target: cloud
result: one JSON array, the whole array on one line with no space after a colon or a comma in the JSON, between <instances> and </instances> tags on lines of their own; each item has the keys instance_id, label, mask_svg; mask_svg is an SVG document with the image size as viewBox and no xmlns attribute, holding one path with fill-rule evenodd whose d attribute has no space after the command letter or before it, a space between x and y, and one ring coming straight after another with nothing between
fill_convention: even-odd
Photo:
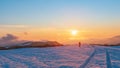
<instances>
[{"instance_id":1,"label":"cloud","mask_svg":"<svg viewBox=\"0 0 120 68\"><path fill-rule=\"evenodd\" d=\"M6 35L0 38L0 47L9 47L18 45L22 43L27 42L27 40L19 40L19 37L16 36L12 34L6 34Z\"/></svg>"},{"instance_id":2,"label":"cloud","mask_svg":"<svg viewBox=\"0 0 120 68\"><path fill-rule=\"evenodd\" d=\"M24 32L24 35L28 35L28 32Z\"/></svg>"},{"instance_id":3,"label":"cloud","mask_svg":"<svg viewBox=\"0 0 120 68\"><path fill-rule=\"evenodd\" d=\"M17 44L17 43L21 41L17 39L19 38L18 37L12 34L6 34L6 35L0 38L0 46L9 46Z\"/></svg>"},{"instance_id":4,"label":"cloud","mask_svg":"<svg viewBox=\"0 0 120 68\"><path fill-rule=\"evenodd\" d=\"M23 25L0 25L0 28L24 28L29 26Z\"/></svg>"},{"instance_id":5,"label":"cloud","mask_svg":"<svg viewBox=\"0 0 120 68\"><path fill-rule=\"evenodd\" d=\"M1 38L0 39L2 41L8 41L17 40L18 38L18 37L11 34L6 34L6 36L4 36Z\"/></svg>"}]
</instances>

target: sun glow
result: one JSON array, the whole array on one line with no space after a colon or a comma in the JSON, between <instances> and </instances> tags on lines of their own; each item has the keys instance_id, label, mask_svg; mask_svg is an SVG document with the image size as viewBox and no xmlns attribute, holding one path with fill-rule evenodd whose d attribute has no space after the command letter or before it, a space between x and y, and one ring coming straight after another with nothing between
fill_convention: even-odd
<instances>
[{"instance_id":1,"label":"sun glow","mask_svg":"<svg viewBox=\"0 0 120 68\"><path fill-rule=\"evenodd\" d=\"M78 34L78 30L71 30L71 35L76 36Z\"/></svg>"}]
</instances>

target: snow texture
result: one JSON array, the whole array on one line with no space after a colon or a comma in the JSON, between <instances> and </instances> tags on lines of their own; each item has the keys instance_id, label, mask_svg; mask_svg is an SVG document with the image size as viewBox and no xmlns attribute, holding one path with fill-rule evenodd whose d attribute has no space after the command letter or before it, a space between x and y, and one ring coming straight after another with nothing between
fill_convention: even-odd
<instances>
[{"instance_id":1,"label":"snow texture","mask_svg":"<svg viewBox=\"0 0 120 68\"><path fill-rule=\"evenodd\" d=\"M56 47L40 48L24 48L20 49L6 50L0 50L0 68L120 68L120 46L112 47L96 46L93 47L93 46L84 45L80 47L79 47L75 45L73 46L64 46Z\"/></svg>"}]
</instances>

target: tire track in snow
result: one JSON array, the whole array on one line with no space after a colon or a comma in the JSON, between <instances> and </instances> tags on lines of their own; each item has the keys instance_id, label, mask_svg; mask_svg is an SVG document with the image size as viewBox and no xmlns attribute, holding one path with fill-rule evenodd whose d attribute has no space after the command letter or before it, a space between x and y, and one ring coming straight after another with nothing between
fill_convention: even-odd
<instances>
[{"instance_id":1,"label":"tire track in snow","mask_svg":"<svg viewBox=\"0 0 120 68\"><path fill-rule=\"evenodd\" d=\"M120 48L116 48L110 47L101 47L103 48L111 50L116 50L120 51Z\"/></svg>"},{"instance_id":2,"label":"tire track in snow","mask_svg":"<svg viewBox=\"0 0 120 68\"><path fill-rule=\"evenodd\" d=\"M108 50L106 48L106 56L107 68L112 68L112 66L110 56Z\"/></svg>"},{"instance_id":3,"label":"tire track in snow","mask_svg":"<svg viewBox=\"0 0 120 68\"><path fill-rule=\"evenodd\" d=\"M85 68L90 61L94 56L96 52L96 47L94 51L86 60L79 68Z\"/></svg>"}]
</instances>

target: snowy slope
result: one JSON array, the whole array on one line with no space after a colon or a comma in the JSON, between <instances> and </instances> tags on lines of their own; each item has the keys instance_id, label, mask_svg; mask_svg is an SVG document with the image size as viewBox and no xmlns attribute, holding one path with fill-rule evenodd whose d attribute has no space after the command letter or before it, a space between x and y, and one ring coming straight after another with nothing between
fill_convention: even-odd
<instances>
[{"instance_id":1,"label":"snowy slope","mask_svg":"<svg viewBox=\"0 0 120 68\"><path fill-rule=\"evenodd\" d=\"M118 47L104 47L96 46L94 47L85 45L80 48L77 46L66 46L56 47L40 48L25 48L21 49L7 50L0 50L0 68L112 68L120 68L120 52L119 54L120 48Z\"/></svg>"}]
</instances>

